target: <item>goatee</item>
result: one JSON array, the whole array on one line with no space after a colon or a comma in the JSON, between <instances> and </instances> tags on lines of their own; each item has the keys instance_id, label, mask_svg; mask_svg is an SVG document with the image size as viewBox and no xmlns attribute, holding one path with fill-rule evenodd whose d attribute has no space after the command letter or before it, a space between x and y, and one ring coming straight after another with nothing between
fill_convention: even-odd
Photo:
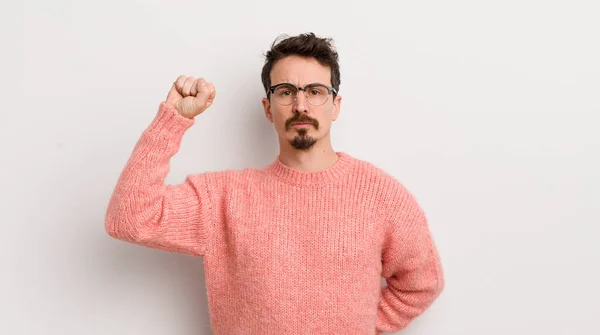
<instances>
[{"instance_id":1,"label":"goatee","mask_svg":"<svg viewBox=\"0 0 600 335\"><path fill-rule=\"evenodd\" d=\"M298 135L294 137L294 139L289 143L293 146L292 147L298 150L307 150L311 148L316 142L316 139L313 138L307 135L307 130L303 128L298 130Z\"/></svg>"}]
</instances>

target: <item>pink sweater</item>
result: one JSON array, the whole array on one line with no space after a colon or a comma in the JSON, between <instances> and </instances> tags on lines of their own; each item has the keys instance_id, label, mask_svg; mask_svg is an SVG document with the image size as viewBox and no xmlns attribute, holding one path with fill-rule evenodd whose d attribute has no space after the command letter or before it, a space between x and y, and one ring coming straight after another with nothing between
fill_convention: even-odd
<instances>
[{"instance_id":1,"label":"pink sweater","mask_svg":"<svg viewBox=\"0 0 600 335\"><path fill-rule=\"evenodd\" d=\"M178 152L184 132L196 121L180 116L175 109L162 102L151 124L143 133L121 175L108 205L105 227L109 235L117 239L153 248L203 257L211 326L215 335L343 334L368 335L399 331L427 309L439 295L444 284L440 260L423 212L411 194L396 180L371 164L342 153L334 166L318 172L303 172L286 167L277 159L266 168L220 171L190 175L180 185L167 185L164 181L169 171L170 159ZM387 280L387 287L381 285L381 276Z\"/></svg>"}]
</instances>

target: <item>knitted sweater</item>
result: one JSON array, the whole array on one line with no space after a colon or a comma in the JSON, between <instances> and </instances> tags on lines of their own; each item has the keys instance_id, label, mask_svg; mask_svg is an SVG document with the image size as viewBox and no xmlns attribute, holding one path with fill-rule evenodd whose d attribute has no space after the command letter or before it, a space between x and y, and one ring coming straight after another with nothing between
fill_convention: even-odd
<instances>
[{"instance_id":1,"label":"knitted sweater","mask_svg":"<svg viewBox=\"0 0 600 335\"><path fill-rule=\"evenodd\" d=\"M440 260L423 212L406 188L389 175L369 163L338 151L339 160L330 168L316 172L303 172L287 167L278 158L266 167L191 174L179 185L165 185L171 159L179 149L184 132L196 122L179 115L175 109L162 102L154 119L142 134L120 176L107 208L105 230L114 238L143 246L203 257L211 326L215 335L246 335L316 334L371 335L402 330L438 297L444 284ZM381 286L382 275L388 286Z\"/></svg>"}]
</instances>

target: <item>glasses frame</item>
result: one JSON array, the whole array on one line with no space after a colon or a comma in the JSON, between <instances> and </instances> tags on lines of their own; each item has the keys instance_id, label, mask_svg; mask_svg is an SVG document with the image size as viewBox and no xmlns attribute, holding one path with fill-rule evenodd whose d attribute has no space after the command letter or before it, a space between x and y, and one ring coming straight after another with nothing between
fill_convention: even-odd
<instances>
[{"instance_id":1,"label":"glasses frame","mask_svg":"<svg viewBox=\"0 0 600 335\"><path fill-rule=\"evenodd\" d=\"M306 99L308 103L314 106L320 106L326 103L329 99L329 95L333 93L333 94L337 95L337 91L335 88L319 83L312 83L308 84L303 87L299 87L291 83L284 82L270 87L267 92L267 97L269 98L271 94L274 94L275 89L280 86L284 85L288 85L294 87L298 91L303 91ZM306 89L314 86L322 86L326 88L328 92L327 99L323 103L315 105L309 101ZM297 93L290 104L283 104L277 101L276 102L281 105L285 106L289 106L295 102L297 98Z\"/></svg>"}]
</instances>

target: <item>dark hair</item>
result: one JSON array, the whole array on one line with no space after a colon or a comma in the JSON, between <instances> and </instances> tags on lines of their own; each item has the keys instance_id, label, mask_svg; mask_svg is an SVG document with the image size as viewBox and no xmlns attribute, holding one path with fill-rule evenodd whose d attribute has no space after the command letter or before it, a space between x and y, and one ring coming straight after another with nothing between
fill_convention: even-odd
<instances>
[{"instance_id":1,"label":"dark hair","mask_svg":"<svg viewBox=\"0 0 600 335\"><path fill-rule=\"evenodd\" d=\"M261 75L264 88L268 95L271 84L270 74L275 63L279 60L292 55L315 58L321 65L330 67L331 71L331 85L338 93L340 84L340 73L338 59L338 54L335 49L331 38L319 38L313 33L307 33L292 37L285 35L278 37L273 43L270 50L265 54L266 60ZM280 40L283 36L288 38Z\"/></svg>"}]
</instances>

